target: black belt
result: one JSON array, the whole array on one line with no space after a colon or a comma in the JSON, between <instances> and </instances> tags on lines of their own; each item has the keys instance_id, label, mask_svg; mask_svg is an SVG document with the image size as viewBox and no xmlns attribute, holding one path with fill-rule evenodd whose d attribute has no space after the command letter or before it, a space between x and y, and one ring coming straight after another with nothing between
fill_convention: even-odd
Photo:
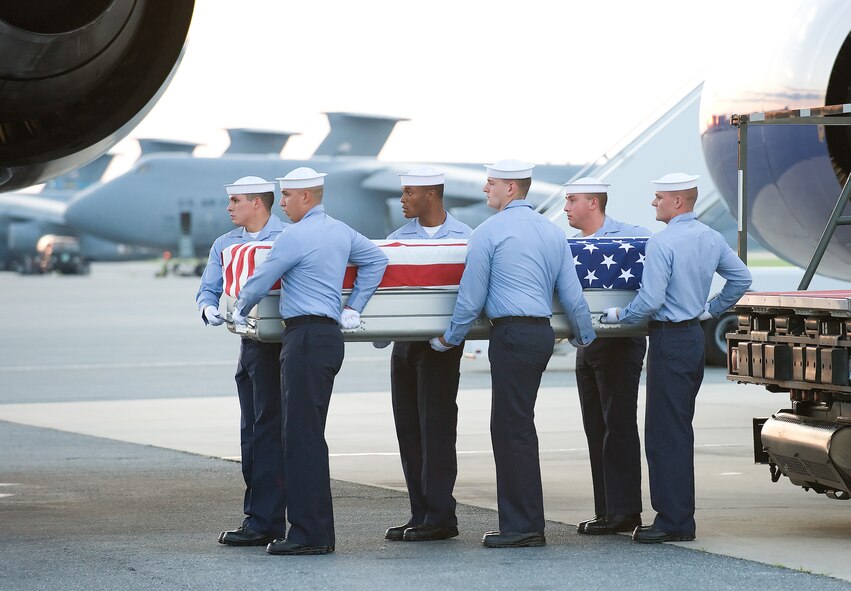
<instances>
[{"instance_id":1,"label":"black belt","mask_svg":"<svg viewBox=\"0 0 851 591\"><path fill-rule=\"evenodd\" d=\"M498 318L490 319L490 324L496 326L513 323L530 324L550 325L550 319L546 317L516 316L507 316Z\"/></svg>"},{"instance_id":2,"label":"black belt","mask_svg":"<svg viewBox=\"0 0 851 591\"><path fill-rule=\"evenodd\" d=\"M666 329L686 327L701 324L697 318L678 322L664 321L658 321L654 320L648 321L648 328L653 329Z\"/></svg>"},{"instance_id":3,"label":"black belt","mask_svg":"<svg viewBox=\"0 0 851 591\"><path fill-rule=\"evenodd\" d=\"M315 315L304 315L300 316L285 318L284 321L286 327L291 327L306 324L332 324L336 325L338 324L337 320L328 317Z\"/></svg>"}]
</instances>

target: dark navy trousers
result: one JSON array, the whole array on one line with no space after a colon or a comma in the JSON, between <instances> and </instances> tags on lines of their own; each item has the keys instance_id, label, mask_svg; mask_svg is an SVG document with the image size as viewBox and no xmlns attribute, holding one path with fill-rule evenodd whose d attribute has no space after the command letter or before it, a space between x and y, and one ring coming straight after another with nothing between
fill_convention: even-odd
<instances>
[{"instance_id":1,"label":"dark navy trousers","mask_svg":"<svg viewBox=\"0 0 851 591\"><path fill-rule=\"evenodd\" d=\"M538 441L534 420L534 409L542 375L553 352L555 335L550 325L513 323L491 327L489 354L492 382L491 436L496 468L499 531L520 533L543 532L545 525Z\"/></svg>"},{"instance_id":2,"label":"dark navy trousers","mask_svg":"<svg viewBox=\"0 0 851 591\"><path fill-rule=\"evenodd\" d=\"M700 325L696 323L689 326L650 328L647 370L647 386L645 426L645 448L648 464L652 508L658 513L653 524L656 528L671 534L688 536L695 534L694 437L692 422L695 408L695 401L704 375L704 333Z\"/></svg>"},{"instance_id":3,"label":"dark navy trousers","mask_svg":"<svg viewBox=\"0 0 851 591\"><path fill-rule=\"evenodd\" d=\"M596 338L589 346L578 348L576 358L576 375L584 428L589 447L595 510L595 515L619 515L640 513L642 509L640 442L636 418L639 383L647 342L645 337Z\"/></svg>"},{"instance_id":4,"label":"dark navy trousers","mask_svg":"<svg viewBox=\"0 0 851 591\"><path fill-rule=\"evenodd\" d=\"M330 484L328 450L324 434L327 416L334 380L342 365L344 354L344 346L342 334L337 324L302 324L286 327L281 355L281 384L283 395L285 470L287 477L287 516L290 526L286 539L299 544L310 546L335 546L333 511Z\"/></svg>"},{"instance_id":5,"label":"dark navy trousers","mask_svg":"<svg viewBox=\"0 0 851 591\"><path fill-rule=\"evenodd\" d=\"M395 342L391 358L391 384L394 418L402 465L410 500L411 512L410 523L450 527L457 525L456 502L452 494L457 474L456 444L458 411L456 402L460 373L460 360L463 353L463 344L441 353L433 350L428 342Z\"/></svg>"},{"instance_id":6,"label":"dark navy trousers","mask_svg":"<svg viewBox=\"0 0 851 591\"><path fill-rule=\"evenodd\" d=\"M239 360L235 376L241 412L241 426L240 431L242 470L246 486L244 501L245 525L255 531L271 536L283 537L286 501L285 497L284 456L281 434L282 420L281 405L280 360L281 345L277 343L262 343L248 339L242 339Z\"/></svg>"}]
</instances>

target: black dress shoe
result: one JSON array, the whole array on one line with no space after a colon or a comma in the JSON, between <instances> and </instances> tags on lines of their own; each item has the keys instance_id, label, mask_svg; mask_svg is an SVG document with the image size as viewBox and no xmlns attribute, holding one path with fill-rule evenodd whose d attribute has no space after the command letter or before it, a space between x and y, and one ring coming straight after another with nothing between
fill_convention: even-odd
<instances>
[{"instance_id":1,"label":"black dress shoe","mask_svg":"<svg viewBox=\"0 0 851 591\"><path fill-rule=\"evenodd\" d=\"M600 535L613 534L621 532L630 532L641 526L641 519L640 514L626 514L620 515L605 516L604 520L588 523L585 528L584 533L592 535Z\"/></svg>"},{"instance_id":2,"label":"black dress shoe","mask_svg":"<svg viewBox=\"0 0 851 591\"><path fill-rule=\"evenodd\" d=\"M691 541L695 539L695 535L683 535L673 534L657 529L653 525L647 526L637 527L633 533L632 538L636 542L648 544L653 543L661 543L673 541Z\"/></svg>"},{"instance_id":3,"label":"black dress shoe","mask_svg":"<svg viewBox=\"0 0 851 591\"><path fill-rule=\"evenodd\" d=\"M274 540L274 536L269 536L254 531L243 525L235 530L221 532L218 542L222 544L236 546L252 546L265 545Z\"/></svg>"},{"instance_id":4,"label":"black dress shoe","mask_svg":"<svg viewBox=\"0 0 851 591\"><path fill-rule=\"evenodd\" d=\"M595 517L589 520L583 521L577 524L577 533L584 534L586 529L589 524L600 522L604 522L607 516L604 515L595 515Z\"/></svg>"},{"instance_id":5,"label":"black dress shoe","mask_svg":"<svg viewBox=\"0 0 851 591\"><path fill-rule=\"evenodd\" d=\"M449 539L460 535L456 526L437 526L425 524L418 526L413 526L405 529L403 536L403 541L429 541Z\"/></svg>"},{"instance_id":6,"label":"black dress shoe","mask_svg":"<svg viewBox=\"0 0 851 591\"><path fill-rule=\"evenodd\" d=\"M510 548L523 547L544 546L546 543L544 532L521 533L505 532L489 532L484 535L482 542L483 545L490 548Z\"/></svg>"},{"instance_id":7,"label":"black dress shoe","mask_svg":"<svg viewBox=\"0 0 851 591\"><path fill-rule=\"evenodd\" d=\"M276 539L267 545L266 553L277 555L313 555L326 554L335 551L334 545L328 546L313 546L303 545L284 539Z\"/></svg>"},{"instance_id":8,"label":"black dress shoe","mask_svg":"<svg viewBox=\"0 0 851 591\"><path fill-rule=\"evenodd\" d=\"M390 527L385 532L385 539L393 541L399 541L403 540L403 535L405 530L412 527L416 525L410 522L403 525Z\"/></svg>"}]
</instances>

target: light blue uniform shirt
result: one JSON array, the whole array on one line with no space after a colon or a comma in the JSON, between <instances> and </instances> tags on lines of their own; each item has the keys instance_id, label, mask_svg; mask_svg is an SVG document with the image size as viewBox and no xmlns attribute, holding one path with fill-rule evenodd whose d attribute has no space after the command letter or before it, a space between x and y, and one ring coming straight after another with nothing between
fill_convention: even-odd
<instances>
[{"instance_id":1,"label":"light blue uniform shirt","mask_svg":"<svg viewBox=\"0 0 851 591\"><path fill-rule=\"evenodd\" d=\"M647 240L642 285L633 301L621 311L620 319L624 324L636 323L645 317L652 320L678 322L697 318L703 313L714 272L727 280L722 290L710 303L709 312L716 317L738 301L751 284L751 273L727 244L719 233L697 220L694 211L673 217L666 228L652 236Z\"/></svg>"},{"instance_id":2,"label":"light blue uniform shirt","mask_svg":"<svg viewBox=\"0 0 851 591\"><path fill-rule=\"evenodd\" d=\"M489 319L510 316L551 317L553 293L557 291L574 336L571 342L580 345L587 345L595 338L590 313L577 277L568 243L562 230L534 210L531 204L524 200L515 200L479 225L469 238L467 256L454 312L444 338L449 344L458 345L464 338L473 323L483 310Z\"/></svg>"},{"instance_id":3,"label":"light blue uniform shirt","mask_svg":"<svg viewBox=\"0 0 851 591\"><path fill-rule=\"evenodd\" d=\"M252 237L244 227L237 228L221 236L214 241L209 254L208 262L202 275L200 287L196 295L196 301L200 310L209 305L218 306L223 290L223 280L222 253L224 249L232 245L255 241L273 241L286 227L278 217L271 215L269 219L256 238Z\"/></svg>"},{"instance_id":4,"label":"light blue uniform shirt","mask_svg":"<svg viewBox=\"0 0 851 591\"><path fill-rule=\"evenodd\" d=\"M459 221L446 211L446 219L442 225L433 236L430 237L417 218L412 220L400 228L390 234L386 239L391 240L424 239L466 239L471 235L472 229L467 225Z\"/></svg>"},{"instance_id":5,"label":"light blue uniform shirt","mask_svg":"<svg viewBox=\"0 0 851 591\"><path fill-rule=\"evenodd\" d=\"M639 226L621 222L606 215L602 226L595 233L586 237L600 237L612 236L635 237L647 237L653 235L649 229ZM581 231L573 237L582 237Z\"/></svg>"},{"instance_id":6,"label":"light blue uniform shirt","mask_svg":"<svg viewBox=\"0 0 851 591\"><path fill-rule=\"evenodd\" d=\"M357 276L347 305L360 313L381 281L388 262L387 256L372 242L345 224L327 215L323 205L319 204L310 209L300 221L288 227L275 241L268 257L257 269L241 290L235 307L242 313L247 312L263 298L278 278L282 279L280 310L282 318L310 315L324 316L338 321L342 305L341 293L347 262L358 266Z\"/></svg>"}]
</instances>

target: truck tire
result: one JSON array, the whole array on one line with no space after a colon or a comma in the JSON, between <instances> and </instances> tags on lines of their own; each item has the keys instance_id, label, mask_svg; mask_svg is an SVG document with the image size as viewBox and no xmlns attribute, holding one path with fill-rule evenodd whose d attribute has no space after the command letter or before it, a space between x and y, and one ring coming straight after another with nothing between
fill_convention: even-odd
<instances>
[{"instance_id":1,"label":"truck tire","mask_svg":"<svg viewBox=\"0 0 851 591\"><path fill-rule=\"evenodd\" d=\"M728 312L719 317L708 320L702 323L705 335L705 361L707 365L716 366L726 366L727 352L727 344L725 336L728 332L734 332L737 324L737 318L734 313Z\"/></svg>"}]
</instances>

